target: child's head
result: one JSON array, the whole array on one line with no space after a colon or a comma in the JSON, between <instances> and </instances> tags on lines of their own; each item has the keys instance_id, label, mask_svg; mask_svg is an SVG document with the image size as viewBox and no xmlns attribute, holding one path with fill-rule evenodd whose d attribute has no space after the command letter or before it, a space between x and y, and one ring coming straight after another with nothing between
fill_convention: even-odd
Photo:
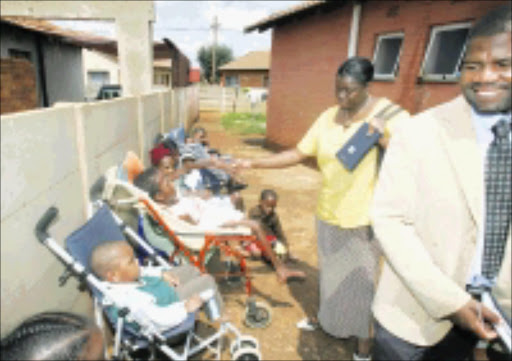
<instances>
[{"instance_id":1,"label":"child's head","mask_svg":"<svg viewBox=\"0 0 512 361\"><path fill-rule=\"evenodd\" d=\"M134 181L134 185L148 193L151 198L158 202L166 204L172 203L176 198L176 190L174 186L173 179L169 173L161 171L155 167L151 167L142 172Z\"/></svg>"},{"instance_id":2,"label":"child's head","mask_svg":"<svg viewBox=\"0 0 512 361\"><path fill-rule=\"evenodd\" d=\"M139 265L132 248L126 241L109 241L101 244L93 249L90 259L90 266L93 272L100 278L107 281L117 283L133 282L139 279L140 272Z\"/></svg>"},{"instance_id":3,"label":"child's head","mask_svg":"<svg viewBox=\"0 0 512 361\"><path fill-rule=\"evenodd\" d=\"M265 214L272 214L277 206L277 202L278 198L277 194L274 190L270 189L266 189L261 192L260 199L260 206Z\"/></svg>"},{"instance_id":4,"label":"child's head","mask_svg":"<svg viewBox=\"0 0 512 361\"><path fill-rule=\"evenodd\" d=\"M191 137L192 138L192 142L206 146L208 145L208 137L206 129L202 127L195 127L191 132L190 138Z\"/></svg>"},{"instance_id":5,"label":"child's head","mask_svg":"<svg viewBox=\"0 0 512 361\"><path fill-rule=\"evenodd\" d=\"M175 156L174 158L171 150L170 150L162 144L161 144L151 150L150 153L151 161L152 165L156 167L160 170L164 172L171 173L175 170Z\"/></svg>"},{"instance_id":6,"label":"child's head","mask_svg":"<svg viewBox=\"0 0 512 361\"><path fill-rule=\"evenodd\" d=\"M187 172L191 170L191 165L195 163L195 157L192 151L186 150L186 152L185 150L181 156L182 167L187 171Z\"/></svg>"}]
</instances>

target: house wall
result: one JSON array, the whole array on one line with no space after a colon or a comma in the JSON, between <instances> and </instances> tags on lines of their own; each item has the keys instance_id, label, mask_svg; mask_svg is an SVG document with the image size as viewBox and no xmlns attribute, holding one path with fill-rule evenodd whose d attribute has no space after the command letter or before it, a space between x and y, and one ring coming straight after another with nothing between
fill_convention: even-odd
<instances>
[{"instance_id":1,"label":"house wall","mask_svg":"<svg viewBox=\"0 0 512 361\"><path fill-rule=\"evenodd\" d=\"M0 88L1 91L0 100L1 105L0 110L0 114L15 112L36 108L38 104L36 86L36 78L34 66L29 60L19 59L12 59L2 58L0 61L0 82L2 85Z\"/></svg>"},{"instance_id":2,"label":"house wall","mask_svg":"<svg viewBox=\"0 0 512 361\"><path fill-rule=\"evenodd\" d=\"M40 71L41 65L38 56L36 44L39 38L41 42L41 46L45 69L46 83L49 105L51 105L58 101L84 101L84 92L83 81L81 73L82 65L80 48L72 45L65 44L59 41L43 36L3 23L1 27L0 41L1 39L0 53L1 57L5 58L9 57L9 49L13 48L16 49L30 52L31 62L34 64L36 77L36 86L38 97L38 106L43 107L43 95L41 86Z\"/></svg>"},{"instance_id":3,"label":"house wall","mask_svg":"<svg viewBox=\"0 0 512 361\"><path fill-rule=\"evenodd\" d=\"M222 76L221 80L222 84L226 84L226 77L236 75L239 79L239 87L265 87L264 78L269 74L268 70L224 70L222 72Z\"/></svg>"},{"instance_id":4,"label":"house wall","mask_svg":"<svg viewBox=\"0 0 512 361\"><path fill-rule=\"evenodd\" d=\"M323 109L334 103L334 75L342 59L346 59L350 20L352 6L345 6L326 14L317 14L307 17L300 21L287 23L273 30L272 35L270 82L268 105L267 138L267 143L287 147L295 145Z\"/></svg>"},{"instance_id":5,"label":"house wall","mask_svg":"<svg viewBox=\"0 0 512 361\"><path fill-rule=\"evenodd\" d=\"M181 125L187 127L198 115L198 91L195 87L154 92L136 97L126 97L91 103L58 103L54 107L4 115L0 117L1 211L1 221L0 226L2 247L0 264L1 302L2 308L0 325L2 337L24 318L35 313L50 310L70 311L90 314L91 304L88 293L78 293L76 280L72 279L63 287L58 286L57 280L65 267L42 245L35 239L34 230L36 223L50 206L56 206L59 210L60 217L50 227L50 235L62 246L66 237L85 222L90 187L109 167L121 163L127 151L132 150L148 165L147 153L157 132ZM172 99L179 99L180 104Z\"/></svg>"},{"instance_id":6,"label":"house wall","mask_svg":"<svg viewBox=\"0 0 512 361\"><path fill-rule=\"evenodd\" d=\"M430 33L432 26L446 25L458 22L473 22L491 9L506 1L424 1L415 2L389 1L381 1L363 5L358 51L358 55L372 59L378 35L399 31L404 32L404 37L400 59L398 76L392 81L375 81L371 83L370 88L371 93L378 96L385 96L400 104L412 113L416 113L451 99L460 94L458 82L445 83L437 82L428 82L419 80L420 71L430 38ZM387 12L395 14L391 16Z\"/></svg>"},{"instance_id":7,"label":"house wall","mask_svg":"<svg viewBox=\"0 0 512 361\"><path fill-rule=\"evenodd\" d=\"M334 89L334 75L339 65L347 58L348 36L352 13L352 5L348 4L343 7L325 14L315 14L296 21L286 23L273 29L270 76L271 80L268 105L267 139L270 145L285 147L294 146L301 138L320 113L328 106L335 104ZM400 31L404 32L399 74L393 82L375 81L370 84L370 93L379 96L385 96L403 106L411 112L415 113L447 100L459 94L458 84L454 83L420 83L418 77L429 39L431 27L435 25L443 25L455 22L474 21L491 9L505 2L501 1L363 1L357 55L372 58L378 34ZM392 11L388 12L392 6L398 7Z\"/></svg>"},{"instance_id":8,"label":"house wall","mask_svg":"<svg viewBox=\"0 0 512 361\"><path fill-rule=\"evenodd\" d=\"M43 50L46 76L46 80L48 95L48 99L50 106L57 102L81 102L85 100L85 96L83 79L81 71L82 67L82 59L81 48L48 39L44 39L43 44Z\"/></svg>"},{"instance_id":9,"label":"house wall","mask_svg":"<svg viewBox=\"0 0 512 361\"><path fill-rule=\"evenodd\" d=\"M89 82L88 71L105 71L109 73L109 84L120 84L119 72L119 68L116 56L108 55L100 52L84 48L82 49L83 67L83 79L85 87L85 96L90 99L96 97L100 87Z\"/></svg>"},{"instance_id":10,"label":"house wall","mask_svg":"<svg viewBox=\"0 0 512 361\"><path fill-rule=\"evenodd\" d=\"M40 72L36 49L34 33L9 25L5 23L0 23L0 54L1 58L9 58L9 49L15 49L30 52L31 63L34 65L34 69L36 76L36 84L37 106L42 107L43 105L43 101L39 73Z\"/></svg>"}]
</instances>

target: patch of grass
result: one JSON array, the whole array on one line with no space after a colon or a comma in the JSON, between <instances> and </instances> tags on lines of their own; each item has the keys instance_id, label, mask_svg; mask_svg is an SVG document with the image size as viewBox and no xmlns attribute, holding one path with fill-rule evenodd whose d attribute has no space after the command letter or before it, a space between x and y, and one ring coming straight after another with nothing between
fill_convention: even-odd
<instances>
[{"instance_id":1,"label":"patch of grass","mask_svg":"<svg viewBox=\"0 0 512 361\"><path fill-rule=\"evenodd\" d=\"M238 134L266 134L266 115L259 113L254 114L252 113L225 113L221 119L221 123L224 128L225 129Z\"/></svg>"}]
</instances>

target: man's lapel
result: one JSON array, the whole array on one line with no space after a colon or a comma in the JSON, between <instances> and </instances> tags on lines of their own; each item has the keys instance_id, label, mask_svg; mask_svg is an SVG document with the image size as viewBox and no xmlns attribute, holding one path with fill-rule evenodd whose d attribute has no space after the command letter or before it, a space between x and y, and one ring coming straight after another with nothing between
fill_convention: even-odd
<instances>
[{"instance_id":1,"label":"man's lapel","mask_svg":"<svg viewBox=\"0 0 512 361\"><path fill-rule=\"evenodd\" d=\"M482 158L471 118L470 107L462 96L459 96L437 114L437 118L441 118L441 139L446 148L448 156L454 169L471 212L478 228L482 227L484 183Z\"/></svg>"}]
</instances>

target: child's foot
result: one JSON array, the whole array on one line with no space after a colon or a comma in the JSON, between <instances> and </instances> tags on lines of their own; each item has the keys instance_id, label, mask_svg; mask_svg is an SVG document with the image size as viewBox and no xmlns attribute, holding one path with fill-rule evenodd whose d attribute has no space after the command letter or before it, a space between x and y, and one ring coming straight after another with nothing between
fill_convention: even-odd
<instances>
[{"instance_id":1,"label":"child's foot","mask_svg":"<svg viewBox=\"0 0 512 361\"><path fill-rule=\"evenodd\" d=\"M307 317L301 320L302 321L297 322L296 327L302 330L309 331L313 331L319 328L319 324L317 320L314 318L307 318Z\"/></svg>"},{"instance_id":2,"label":"child's foot","mask_svg":"<svg viewBox=\"0 0 512 361\"><path fill-rule=\"evenodd\" d=\"M295 270L289 269L286 267L282 266L277 269L276 270L277 275L279 283L284 283L290 280L301 280L305 279L305 273L302 271Z\"/></svg>"}]
</instances>

